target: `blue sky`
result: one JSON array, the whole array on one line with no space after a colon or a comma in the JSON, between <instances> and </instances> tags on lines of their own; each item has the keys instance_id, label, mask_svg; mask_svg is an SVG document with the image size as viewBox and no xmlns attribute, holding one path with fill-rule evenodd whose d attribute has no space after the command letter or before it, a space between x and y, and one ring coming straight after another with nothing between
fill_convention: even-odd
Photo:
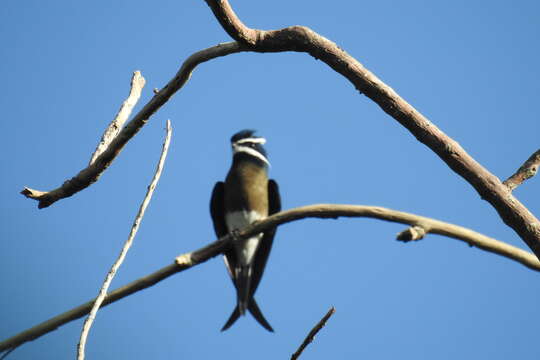
<instances>
[{"instance_id":1,"label":"blue sky","mask_svg":"<svg viewBox=\"0 0 540 360\"><path fill-rule=\"evenodd\" d=\"M6 338L93 298L125 239L159 157L166 119L171 119L174 133L164 173L127 259L113 283L113 289L171 263L176 255L199 248L215 239L207 207L214 182L223 179L230 164L229 136L240 129L253 128L267 138L272 175L280 184L284 208L323 202L377 205L423 215L465 226L523 248L524 244L470 186L396 122L324 64L304 54L237 54L205 63L196 70L187 86L154 116L95 185L42 211L18 193L24 185L41 190L53 189L84 167L103 131L128 93L130 74L140 69L148 82L137 110L152 97L151 89L162 87L191 53L229 39L203 1L67 2L5 1L0 16L2 97L0 130L4 133L1 186L1 254L0 338ZM536 358L540 292L539 274L509 260L471 248L462 243L434 235L411 245L393 240L403 226L369 219L301 221L281 227L256 299L276 332L270 335L250 317L242 318L225 334L219 331L234 307L235 294L221 259L217 258L99 311L87 345L88 359L179 358L287 358L294 352L312 326L334 305L337 312L301 357L307 359L348 358L391 359L481 359ZM247 25L267 30L295 24L307 25L344 48L466 149L472 156L500 178L507 178L538 146L538 122L540 6L532 0L509 4L504 1L413 1L341 2L285 1L259 2L236 0L231 4ZM9 356L14 359L73 359L82 321L78 320L23 346ZM533 213L540 214L540 181L535 177L514 193Z\"/></svg>"}]
</instances>

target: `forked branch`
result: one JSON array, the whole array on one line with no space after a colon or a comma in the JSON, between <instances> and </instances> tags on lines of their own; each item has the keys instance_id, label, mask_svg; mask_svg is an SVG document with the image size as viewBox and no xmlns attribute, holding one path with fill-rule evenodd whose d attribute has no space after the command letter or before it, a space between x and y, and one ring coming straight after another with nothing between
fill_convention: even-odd
<instances>
[{"instance_id":1,"label":"forked branch","mask_svg":"<svg viewBox=\"0 0 540 360\"><path fill-rule=\"evenodd\" d=\"M105 131L93 154L87 167L81 171L74 177L64 182L59 188L49 191L41 191L25 187L21 192L24 196L38 201L38 208L44 208L63 198L71 196L77 192L82 190L98 180L101 175L107 168L123 147L144 123L136 123L132 122L122 130L123 125L129 116L140 97L143 88L145 84L145 80L139 71L135 71L132 77L130 92L127 98L121 106L117 114Z\"/></svg>"},{"instance_id":2,"label":"forked branch","mask_svg":"<svg viewBox=\"0 0 540 360\"><path fill-rule=\"evenodd\" d=\"M512 259L533 270L540 271L540 261L531 253L463 227L421 216L380 207L353 205L318 204L301 207L277 213L240 231L237 236L241 239L247 238L271 228L287 223L306 218L336 219L340 217L357 218L366 217L400 223L422 228L425 233L437 234L463 241L474 247ZM231 246L232 237L228 235L198 250L178 256L175 262L153 273L128 284L107 294L103 302L102 307L119 300L136 292L147 288L175 274L207 261L225 251ZM88 314L94 302L92 300L42 323L0 343L0 351L8 350L21 344L35 339L69 322Z\"/></svg>"},{"instance_id":3,"label":"forked branch","mask_svg":"<svg viewBox=\"0 0 540 360\"><path fill-rule=\"evenodd\" d=\"M147 122L151 116L173 96L178 90L182 88L189 79L193 70L197 65L215 58L247 50L246 47L235 42L221 44L196 52L185 61L175 76L164 88L156 91L153 97L113 139L107 146L105 150L98 146L97 151L102 151L98 157L93 156L90 165L56 189L49 191L40 191L25 187L21 192L24 196L38 201L38 208L45 208L62 199L71 196L96 182L113 161L119 154L128 141L132 139ZM121 110L118 115L124 115ZM108 139L110 134L104 134Z\"/></svg>"},{"instance_id":4,"label":"forked branch","mask_svg":"<svg viewBox=\"0 0 540 360\"><path fill-rule=\"evenodd\" d=\"M477 162L454 140L450 138L397 94L394 90L384 83L355 59L331 41L304 26L293 26L277 30L268 31L249 28L237 17L227 0L205 0L224 29L231 37L255 52L278 52L291 51L304 52L322 61L349 80L358 90L376 103L386 112L412 133L418 140L426 145L440 157L450 168L473 186L480 196L494 207L503 221L519 235L540 259L540 222L531 212L512 195L510 190L495 176Z\"/></svg>"}]
</instances>

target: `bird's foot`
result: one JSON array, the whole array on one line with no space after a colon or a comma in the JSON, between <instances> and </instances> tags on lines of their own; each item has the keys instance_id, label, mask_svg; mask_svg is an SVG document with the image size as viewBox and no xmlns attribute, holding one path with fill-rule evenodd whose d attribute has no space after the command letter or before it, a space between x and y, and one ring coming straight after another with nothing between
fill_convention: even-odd
<instances>
[{"instance_id":1,"label":"bird's foot","mask_svg":"<svg viewBox=\"0 0 540 360\"><path fill-rule=\"evenodd\" d=\"M231 231L230 230L230 234L233 240L233 242L239 242L240 240L240 231L237 229L235 229Z\"/></svg>"}]
</instances>

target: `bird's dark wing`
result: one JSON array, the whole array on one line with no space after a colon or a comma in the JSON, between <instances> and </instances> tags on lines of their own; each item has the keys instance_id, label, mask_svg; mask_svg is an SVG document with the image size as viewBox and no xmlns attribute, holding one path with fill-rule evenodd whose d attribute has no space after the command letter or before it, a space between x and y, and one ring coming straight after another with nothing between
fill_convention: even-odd
<instances>
[{"instance_id":1,"label":"bird's dark wing","mask_svg":"<svg viewBox=\"0 0 540 360\"><path fill-rule=\"evenodd\" d=\"M255 319L266 329L272 333L274 330L265 318L259 308L253 296L260 282L269 256L276 231L276 228L265 231L261 242L260 243L253 262L253 271L251 287L251 298L248 305L248 309ZM268 183L269 216L281 210L281 200L277 183L271 179ZM233 313L230 320L236 315Z\"/></svg>"},{"instance_id":2,"label":"bird's dark wing","mask_svg":"<svg viewBox=\"0 0 540 360\"><path fill-rule=\"evenodd\" d=\"M223 182L217 182L214 187L211 198L210 205L210 210L214 228L217 237L220 238L228 234L228 232L225 220L224 199L224 191L225 187ZM236 288L233 269L236 267L236 255L234 250L230 250L224 254L224 258L227 269L235 287ZM225 331L239 318L240 314L238 307L236 305L234 310L227 322L220 331Z\"/></svg>"},{"instance_id":3,"label":"bird's dark wing","mask_svg":"<svg viewBox=\"0 0 540 360\"><path fill-rule=\"evenodd\" d=\"M278 185L276 181L272 179L270 179L268 183L269 203L269 215L272 215L281 211L281 199Z\"/></svg>"},{"instance_id":4,"label":"bird's dark wing","mask_svg":"<svg viewBox=\"0 0 540 360\"><path fill-rule=\"evenodd\" d=\"M225 221L224 202L224 183L220 181L215 184L211 197L210 206L210 210L214 228L216 235L219 238L227 234L227 229Z\"/></svg>"},{"instance_id":5,"label":"bird's dark wing","mask_svg":"<svg viewBox=\"0 0 540 360\"><path fill-rule=\"evenodd\" d=\"M251 296L255 293L263 274L271 249L276 230L276 228L265 231L262 240L259 245L253 264L253 276L251 284ZM278 187L277 182L272 179L268 181L269 215L271 215L281 211L281 200Z\"/></svg>"},{"instance_id":6,"label":"bird's dark wing","mask_svg":"<svg viewBox=\"0 0 540 360\"><path fill-rule=\"evenodd\" d=\"M224 191L225 187L223 182L217 182L214 187L211 198L210 206L210 210L215 232L217 237L220 238L228 234L228 231L225 220L224 199ZM236 267L237 261L235 251L232 249L224 253L227 269L234 283L234 278L232 270Z\"/></svg>"}]
</instances>

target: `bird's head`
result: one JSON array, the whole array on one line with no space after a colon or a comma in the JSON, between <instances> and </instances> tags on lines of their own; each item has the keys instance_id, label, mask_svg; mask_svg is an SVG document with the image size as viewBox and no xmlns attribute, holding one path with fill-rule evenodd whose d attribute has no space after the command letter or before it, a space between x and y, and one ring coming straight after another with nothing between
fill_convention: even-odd
<instances>
[{"instance_id":1,"label":"bird's head","mask_svg":"<svg viewBox=\"0 0 540 360\"><path fill-rule=\"evenodd\" d=\"M235 134L231 138L231 143L233 152L233 156L248 156L252 159L261 162L265 165L270 165L270 164L267 158L267 154L263 146L267 140L264 137L254 136L255 130L242 130Z\"/></svg>"}]
</instances>

